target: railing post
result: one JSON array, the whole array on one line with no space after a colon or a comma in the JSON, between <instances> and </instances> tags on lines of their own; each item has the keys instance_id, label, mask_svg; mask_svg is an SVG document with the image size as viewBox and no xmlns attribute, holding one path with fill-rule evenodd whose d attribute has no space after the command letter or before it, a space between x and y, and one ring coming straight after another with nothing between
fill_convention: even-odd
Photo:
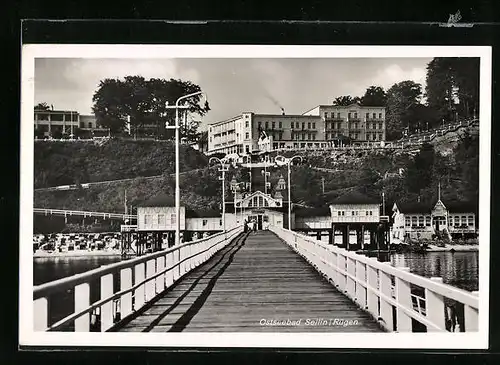
<instances>
[{"instance_id":1,"label":"railing post","mask_svg":"<svg viewBox=\"0 0 500 365\"><path fill-rule=\"evenodd\" d=\"M74 290L75 308L75 313L83 310L89 307L90 303L90 287L88 283L82 283L84 284L77 285ZM74 324L75 332L89 332L90 328L90 314L86 313L80 317L75 320Z\"/></svg>"},{"instance_id":2,"label":"railing post","mask_svg":"<svg viewBox=\"0 0 500 365\"><path fill-rule=\"evenodd\" d=\"M477 332L478 330L479 318L478 313L478 309L469 306L465 304L464 305L464 313L465 331L468 332ZM476 295L479 293L475 290L472 294Z\"/></svg>"},{"instance_id":3,"label":"railing post","mask_svg":"<svg viewBox=\"0 0 500 365\"><path fill-rule=\"evenodd\" d=\"M426 304L426 313L427 319L440 329L432 328L427 328L427 332L434 331L446 331L445 316L445 305L443 296L430 290L426 288L425 290ZM443 283L443 279L440 277L433 277L429 280L439 283Z\"/></svg>"},{"instance_id":4,"label":"railing post","mask_svg":"<svg viewBox=\"0 0 500 365\"><path fill-rule=\"evenodd\" d=\"M130 292L121 296L120 301L120 309L121 319L122 319L129 315L132 311L132 293ZM132 268L125 268L120 271L120 291L128 289L132 287Z\"/></svg>"},{"instance_id":5,"label":"railing post","mask_svg":"<svg viewBox=\"0 0 500 365\"><path fill-rule=\"evenodd\" d=\"M146 292L145 294L146 302L147 302L154 298L155 294L155 279L151 279L145 283L145 288ZM146 278L151 278L155 273L155 259L152 259L146 262Z\"/></svg>"},{"instance_id":6,"label":"railing post","mask_svg":"<svg viewBox=\"0 0 500 365\"><path fill-rule=\"evenodd\" d=\"M377 294L378 292L378 269L375 268L369 265L368 264L366 268L367 274L366 272L367 278L367 311L372 314L376 319L379 316L378 303L379 298ZM378 259L372 257L371 260L375 261Z\"/></svg>"},{"instance_id":7,"label":"railing post","mask_svg":"<svg viewBox=\"0 0 500 365\"><path fill-rule=\"evenodd\" d=\"M102 305L100 310L101 316L101 332L105 332L108 329L113 325L113 301L110 301ZM104 299L108 298L113 295L113 274L108 274L101 277L100 294L100 298Z\"/></svg>"},{"instance_id":8,"label":"railing post","mask_svg":"<svg viewBox=\"0 0 500 365\"><path fill-rule=\"evenodd\" d=\"M48 326L48 300L45 296L34 301L33 305L34 313L34 331L45 331Z\"/></svg>"},{"instance_id":9,"label":"railing post","mask_svg":"<svg viewBox=\"0 0 500 365\"><path fill-rule=\"evenodd\" d=\"M346 275L346 287L347 295L352 298L354 299L355 297L355 290L356 284L355 279L351 278L356 276L356 260L353 259L349 257L347 257L347 271L349 275Z\"/></svg>"},{"instance_id":10,"label":"railing post","mask_svg":"<svg viewBox=\"0 0 500 365\"><path fill-rule=\"evenodd\" d=\"M143 306L144 302L144 295L145 291L144 284L141 285L135 289L134 294L134 309L137 310L141 308ZM134 284L136 284L144 280L145 278L145 267L144 263L140 263L135 266Z\"/></svg>"},{"instance_id":11,"label":"railing post","mask_svg":"<svg viewBox=\"0 0 500 365\"><path fill-rule=\"evenodd\" d=\"M411 290L410 283L396 276L395 280L396 296L396 300L399 305L407 309L413 310L413 307L411 297ZM397 319L397 326L396 331L401 332L412 332L412 321L411 317L406 314L400 307L396 307ZM409 272L409 267L398 267L398 269L402 271Z\"/></svg>"},{"instance_id":12,"label":"railing post","mask_svg":"<svg viewBox=\"0 0 500 365\"><path fill-rule=\"evenodd\" d=\"M338 253L337 256L337 273L338 283L337 281L338 290L342 292L345 292L346 288L346 277L344 272L346 269L346 257L344 256L340 253Z\"/></svg>"},{"instance_id":13,"label":"railing post","mask_svg":"<svg viewBox=\"0 0 500 365\"><path fill-rule=\"evenodd\" d=\"M362 285L358 282L356 282L355 295L358 304L361 308L365 309L367 304L367 289ZM366 265L360 261L356 261L356 278L360 281L366 285Z\"/></svg>"},{"instance_id":14,"label":"railing post","mask_svg":"<svg viewBox=\"0 0 500 365\"><path fill-rule=\"evenodd\" d=\"M166 260L165 265L166 268L170 269L170 270L166 272L165 279L165 284L167 288L171 286L172 285L174 281L173 277L174 273L173 272L174 256L174 252L170 252L166 255L165 260Z\"/></svg>"},{"instance_id":15,"label":"railing post","mask_svg":"<svg viewBox=\"0 0 500 365\"><path fill-rule=\"evenodd\" d=\"M384 322L385 326L388 331L393 331L393 315L392 306L387 300L380 296L380 316ZM392 298L392 284L390 275L382 270L379 270L380 286L380 292L383 296L388 298ZM391 265L388 262L383 264Z\"/></svg>"},{"instance_id":16,"label":"railing post","mask_svg":"<svg viewBox=\"0 0 500 365\"><path fill-rule=\"evenodd\" d=\"M178 247L177 246L174 252L173 250L173 263L174 267L173 272L173 282L175 282L180 276L180 263L179 265L180 259L180 248Z\"/></svg>"},{"instance_id":17,"label":"railing post","mask_svg":"<svg viewBox=\"0 0 500 365\"><path fill-rule=\"evenodd\" d=\"M156 279L156 293L160 293L164 291L165 287L165 274L160 274ZM156 273L163 271L165 268L165 256L161 256L156 259Z\"/></svg>"}]
</instances>

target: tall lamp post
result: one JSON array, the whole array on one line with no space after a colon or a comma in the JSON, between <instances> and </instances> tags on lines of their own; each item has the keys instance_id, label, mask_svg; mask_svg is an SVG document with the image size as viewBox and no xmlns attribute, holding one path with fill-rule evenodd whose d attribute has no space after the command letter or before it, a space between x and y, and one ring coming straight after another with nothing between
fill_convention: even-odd
<instances>
[{"instance_id":1,"label":"tall lamp post","mask_svg":"<svg viewBox=\"0 0 500 365\"><path fill-rule=\"evenodd\" d=\"M188 105L180 105L180 101L194 96L203 94L207 100L206 94L201 91L185 95L178 98L174 106L169 106L167 101L166 109L176 109L175 125L173 126L166 125L165 128L168 129L175 129L175 163L176 179L175 194L176 216L176 229L175 244L178 245L180 244L180 179L179 156L179 135L180 135L179 131L180 127L179 122L179 109L188 109L191 107Z\"/></svg>"},{"instance_id":2,"label":"tall lamp post","mask_svg":"<svg viewBox=\"0 0 500 365\"><path fill-rule=\"evenodd\" d=\"M286 158L280 155L275 157L275 163L279 166L287 165L288 179L288 229L291 230L291 171L290 167L293 160L297 158L302 162L302 156L298 155L296 155L290 158Z\"/></svg>"},{"instance_id":3,"label":"tall lamp post","mask_svg":"<svg viewBox=\"0 0 500 365\"><path fill-rule=\"evenodd\" d=\"M220 167L219 171L222 172L222 176L219 178L222 182L222 216L223 230L224 234L226 232L225 217L225 174L228 170L228 169L227 165L222 162L219 158L215 157L211 157L209 160L209 165L212 161L216 161L216 162L221 164L221 169Z\"/></svg>"}]
</instances>

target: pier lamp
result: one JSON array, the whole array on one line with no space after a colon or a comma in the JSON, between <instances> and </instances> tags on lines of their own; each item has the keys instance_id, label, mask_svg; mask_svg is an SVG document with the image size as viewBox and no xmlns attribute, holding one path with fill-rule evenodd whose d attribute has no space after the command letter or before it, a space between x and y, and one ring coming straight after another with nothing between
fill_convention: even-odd
<instances>
[{"instance_id":1,"label":"pier lamp","mask_svg":"<svg viewBox=\"0 0 500 365\"><path fill-rule=\"evenodd\" d=\"M291 230L291 171L290 167L293 160L297 158L298 159L302 162L302 156L298 155L296 155L290 158L286 158L283 156L279 155L275 157L275 164L278 166L282 166L287 165L288 179L288 229Z\"/></svg>"},{"instance_id":2,"label":"pier lamp","mask_svg":"<svg viewBox=\"0 0 500 365\"><path fill-rule=\"evenodd\" d=\"M175 174L176 178L175 193L176 223L176 227L175 244L178 245L180 244L180 178L179 157L180 153L179 150L179 137L180 133L179 116L179 109L185 109L186 113L190 106L186 104L180 105L180 101L199 95L203 95L205 99L205 103L208 103L206 94L201 91L192 93L179 97L176 101L175 105L170 106L167 101L165 108L168 109L175 109L176 113L175 122L175 126L166 125L165 128L168 129L175 129Z\"/></svg>"},{"instance_id":3,"label":"pier lamp","mask_svg":"<svg viewBox=\"0 0 500 365\"><path fill-rule=\"evenodd\" d=\"M225 216L225 174L228 170L228 165L226 164L220 159L216 157L211 157L209 160L209 165L213 161L217 162L215 163L220 163L221 167L219 170L222 174L223 175L219 178L222 182L222 216L223 228L223 232L226 233Z\"/></svg>"}]
</instances>

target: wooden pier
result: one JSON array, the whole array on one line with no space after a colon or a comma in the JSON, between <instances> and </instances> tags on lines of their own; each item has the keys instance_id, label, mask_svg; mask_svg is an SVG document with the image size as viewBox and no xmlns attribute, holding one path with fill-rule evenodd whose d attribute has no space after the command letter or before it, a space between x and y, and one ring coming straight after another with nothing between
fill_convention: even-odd
<instances>
[{"instance_id":1,"label":"wooden pier","mask_svg":"<svg viewBox=\"0 0 500 365\"><path fill-rule=\"evenodd\" d=\"M200 332L211 331L234 332L334 332L338 331L363 332L382 331L377 322L328 282L311 266L273 233L268 231L259 231L248 236L243 235L219 252L208 262L189 273L175 285L146 306L129 321L114 330L133 332L168 332L189 331Z\"/></svg>"}]
</instances>

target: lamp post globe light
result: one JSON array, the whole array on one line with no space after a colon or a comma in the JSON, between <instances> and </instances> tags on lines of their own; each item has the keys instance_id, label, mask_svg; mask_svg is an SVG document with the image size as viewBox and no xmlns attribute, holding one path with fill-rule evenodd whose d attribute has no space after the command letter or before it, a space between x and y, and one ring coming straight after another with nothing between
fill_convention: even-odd
<instances>
[{"instance_id":1,"label":"lamp post globe light","mask_svg":"<svg viewBox=\"0 0 500 365\"><path fill-rule=\"evenodd\" d=\"M302 162L302 156L298 155L294 155L294 156L290 158L286 158L283 156L279 155L275 157L275 164L278 166L282 166L287 165L288 187L288 229L291 230L291 175L291 171L290 167L293 160L297 158L298 159Z\"/></svg>"},{"instance_id":2,"label":"lamp post globe light","mask_svg":"<svg viewBox=\"0 0 500 365\"><path fill-rule=\"evenodd\" d=\"M165 127L167 129L175 129L175 172L176 176L175 195L176 221L176 227L175 244L178 245L180 244L180 184L179 151L179 139L180 135L179 131L180 127L179 122L179 109L185 109L187 114L190 105L180 105L181 101L198 95L202 95L205 97L205 101L207 104L207 97L205 93L201 91L192 93L179 97L176 101L175 106L168 105L168 101L164 108L168 109L175 109L176 113L175 120L175 125L171 126L167 124Z\"/></svg>"},{"instance_id":3,"label":"lamp post globe light","mask_svg":"<svg viewBox=\"0 0 500 365\"><path fill-rule=\"evenodd\" d=\"M210 165L214 160L216 163L220 163L221 167L218 171L222 172L222 176L219 178L222 182L222 216L223 232L226 233L225 216L225 174L228 170L228 166L220 159L216 157L212 157L208 160Z\"/></svg>"}]
</instances>

